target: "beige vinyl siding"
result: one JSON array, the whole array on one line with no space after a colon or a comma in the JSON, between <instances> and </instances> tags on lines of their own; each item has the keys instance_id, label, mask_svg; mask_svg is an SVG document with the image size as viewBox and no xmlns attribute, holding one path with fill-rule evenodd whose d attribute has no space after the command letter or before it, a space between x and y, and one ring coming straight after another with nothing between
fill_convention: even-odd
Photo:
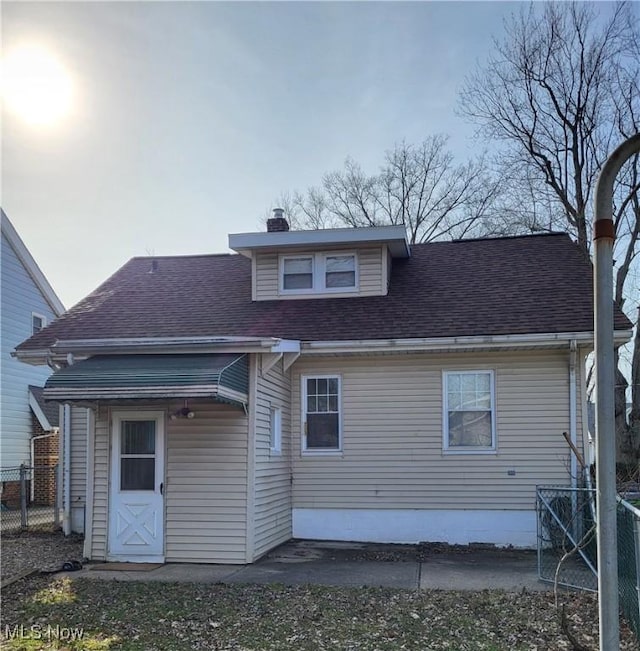
<instances>
[{"instance_id":1,"label":"beige vinyl siding","mask_svg":"<svg viewBox=\"0 0 640 651\"><path fill-rule=\"evenodd\" d=\"M387 256L386 247L378 246L374 247L350 248L349 252L356 251L358 262L359 287L357 292L333 293L319 293L284 295L279 295L279 253L256 253L255 272L255 300L297 299L320 298L326 297L330 298L345 297L383 295L387 293L387 278L383 276L383 255ZM307 254L316 252L307 250L286 251L286 255ZM330 251L328 249L324 249L320 252Z\"/></svg>"},{"instance_id":2,"label":"beige vinyl siding","mask_svg":"<svg viewBox=\"0 0 640 651\"><path fill-rule=\"evenodd\" d=\"M294 508L533 509L536 484L569 484L569 449L561 433L569 430L569 351L533 351L529 352L400 355L339 358L303 356L295 363L292 378L293 504ZM489 454L443 454L443 370L466 370L495 370L497 452ZM339 374L342 379L342 454L324 457L301 454L300 375ZM581 410L578 406L577 430L581 449ZM578 405L581 398L578 377Z\"/></svg>"},{"instance_id":3,"label":"beige vinyl siding","mask_svg":"<svg viewBox=\"0 0 640 651\"><path fill-rule=\"evenodd\" d=\"M247 418L242 410L236 407L208 402L190 401L190 406L196 414L194 419L180 418L166 421L165 490L165 557L168 562L244 563L246 552L247 449L248 431ZM94 468L95 476L92 533L92 560L103 560L107 557L110 438L110 414L107 408L101 407L96 415ZM184 403L167 403L138 405L137 409L177 411Z\"/></svg>"},{"instance_id":4,"label":"beige vinyl siding","mask_svg":"<svg viewBox=\"0 0 640 651\"><path fill-rule=\"evenodd\" d=\"M290 427L291 420L290 397L290 371L283 371L283 363L281 359L265 376L258 370L256 398L255 477L254 536L254 560L292 536L291 504ZM282 448L280 456L270 452L271 407L280 407L282 417Z\"/></svg>"},{"instance_id":5,"label":"beige vinyl siding","mask_svg":"<svg viewBox=\"0 0 640 651\"><path fill-rule=\"evenodd\" d=\"M167 442L165 496L166 522L165 533L166 561L174 562L244 563L246 559L246 532L248 418L241 409L226 405L191 401L190 405L196 414L194 419L167 420Z\"/></svg>"},{"instance_id":6,"label":"beige vinyl siding","mask_svg":"<svg viewBox=\"0 0 640 651\"><path fill-rule=\"evenodd\" d=\"M84 507L86 502L87 450L87 409L82 407L77 407L73 406L71 409L71 466L70 470L71 486L71 508L80 506Z\"/></svg>"},{"instance_id":7,"label":"beige vinyl siding","mask_svg":"<svg viewBox=\"0 0 640 651\"><path fill-rule=\"evenodd\" d=\"M109 478L109 452L110 448L109 433L109 412L107 408L101 407L96 410L95 425L95 449L93 462L94 474L93 509L91 550L91 560L105 560L107 555L108 504Z\"/></svg>"},{"instance_id":8,"label":"beige vinyl siding","mask_svg":"<svg viewBox=\"0 0 640 651\"><path fill-rule=\"evenodd\" d=\"M70 412L71 427L70 436L71 453L70 457L70 505L71 531L84 534L86 514L85 508L86 504L87 450L87 408L72 406Z\"/></svg>"}]
</instances>

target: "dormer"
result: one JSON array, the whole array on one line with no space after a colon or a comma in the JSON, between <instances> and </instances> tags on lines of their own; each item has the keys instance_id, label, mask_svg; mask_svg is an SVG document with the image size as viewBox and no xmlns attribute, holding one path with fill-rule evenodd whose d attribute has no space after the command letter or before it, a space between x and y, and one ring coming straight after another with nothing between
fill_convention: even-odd
<instances>
[{"instance_id":1,"label":"dormer","mask_svg":"<svg viewBox=\"0 0 640 651\"><path fill-rule=\"evenodd\" d=\"M407 258L410 254L405 228L401 226L392 226L291 231L281 209L274 209L274 218L268 219L266 232L235 234L229 235L229 248L252 260L252 301L321 298L349 298L359 296L387 295L391 266L393 258Z\"/></svg>"}]
</instances>

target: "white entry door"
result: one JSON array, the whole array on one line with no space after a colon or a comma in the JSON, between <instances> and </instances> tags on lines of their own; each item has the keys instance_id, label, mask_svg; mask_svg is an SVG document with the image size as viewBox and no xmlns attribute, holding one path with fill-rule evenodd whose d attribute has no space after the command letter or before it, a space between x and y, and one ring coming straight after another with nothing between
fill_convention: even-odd
<instances>
[{"instance_id":1,"label":"white entry door","mask_svg":"<svg viewBox=\"0 0 640 651\"><path fill-rule=\"evenodd\" d=\"M164 562L164 501L163 497L164 477L164 412L126 412L112 413L111 486L109 508L109 558L115 560L142 562Z\"/></svg>"}]
</instances>

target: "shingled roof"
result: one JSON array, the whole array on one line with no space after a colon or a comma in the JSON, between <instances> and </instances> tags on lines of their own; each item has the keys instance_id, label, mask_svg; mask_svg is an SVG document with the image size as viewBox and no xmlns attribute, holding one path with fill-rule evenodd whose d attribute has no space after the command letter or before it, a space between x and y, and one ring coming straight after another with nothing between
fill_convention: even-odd
<instances>
[{"instance_id":1,"label":"shingled roof","mask_svg":"<svg viewBox=\"0 0 640 651\"><path fill-rule=\"evenodd\" d=\"M565 233L516 237L431 243L412 246L410 259L394 259L388 296L265 301L251 302L251 261L240 255L216 255L133 258L84 300L18 347L19 351L46 348L57 340L130 337L212 336L272 336L306 341L438 337L593 331L592 264ZM629 329L632 325L619 310L615 318L616 329Z\"/></svg>"}]
</instances>

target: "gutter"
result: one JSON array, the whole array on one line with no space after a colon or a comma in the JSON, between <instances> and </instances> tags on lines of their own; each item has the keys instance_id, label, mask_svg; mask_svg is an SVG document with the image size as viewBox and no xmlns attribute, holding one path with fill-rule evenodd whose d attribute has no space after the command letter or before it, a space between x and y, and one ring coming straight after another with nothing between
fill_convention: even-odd
<instances>
[{"instance_id":1,"label":"gutter","mask_svg":"<svg viewBox=\"0 0 640 651\"><path fill-rule=\"evenodd\" d=\"M37 365L46 363L50 365L55 362L61 362L65 365L69 363L68 354L81 359L94 355L184 353L223 353L227 352L240 353L262 353L266 352L281 353L294 353L300 351L300 341L274 337L163 337L161 338L119 338L72 340L58 340L47 349L31 350L13 350L11 355L23 362Z\"/></svg>"},{"instance_id":2,"label":"gutter","mask_svg":"<svg viewBox=\"0 0 640 651\"><path fill-rule=\"evenodd\" d=\"M593 332L569 332L567 333L554 333L449 337L401 339L326 341L315 341L302 343L302 354L320 354L350 352L390 352L413 351L446 351L501 348L508 346L523 347L541 347L556 346L561 347L572 342L588 345L594 342ZM632 330L616 331L616 341L623 344L632 337Z\"/></svg>"}]
</instances>

